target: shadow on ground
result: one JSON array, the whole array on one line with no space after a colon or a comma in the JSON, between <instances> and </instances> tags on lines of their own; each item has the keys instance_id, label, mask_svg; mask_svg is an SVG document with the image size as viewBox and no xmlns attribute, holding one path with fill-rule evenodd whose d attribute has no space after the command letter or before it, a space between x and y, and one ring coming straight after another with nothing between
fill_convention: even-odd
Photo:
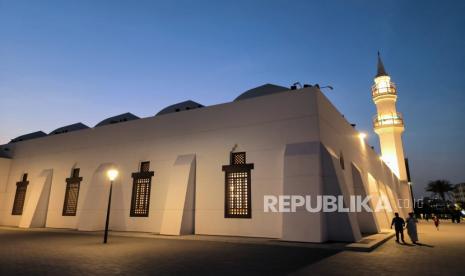
<instances>
[{"instance_id":1,"label":"shadow on ground","mask_svg":"<svg viewBox=\"0 0 465 276\"><path fill-rule=\"evenodd\" d=\"M66 233L0 230L0 275L33 275L37 274L58 275L87 275L91 274L106 275L116 274L129 275L148 275L165 274L190 275L194 274L236 275L240 274L253 275L278 275L287 274L338 253L337 250L234 243L203 241L156 239L114 236L110 236L109 244L105 245L101 244L101 237L93 235Z\"/></svg>"}]
</instances>

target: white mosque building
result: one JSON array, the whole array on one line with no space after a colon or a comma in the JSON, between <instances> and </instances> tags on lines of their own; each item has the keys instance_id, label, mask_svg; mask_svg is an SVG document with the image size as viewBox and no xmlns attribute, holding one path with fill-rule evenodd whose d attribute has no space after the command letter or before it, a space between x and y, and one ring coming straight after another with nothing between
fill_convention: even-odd
<instances>
[{"instance_id":1,"label":"white mosque building","mask_svg":"<svg viewBox=\"0 0 465 276\"><path fill-rule=\"evenodd\" d=\"M357 241L365 234L379 232L388 227L395 211L404 216L411 209L406 206L398 206L397 202L411 199L405 164L401 137L404 127L402 116L396 110L397 90L378 58L378 73L371 93L378 112L373 122L375 131L380 137L382 157L378 155L316 86L293 87L289 88L268 84L244 92L231 102L206 107L191 100L167 107L153 117L143 118L127 113L104 120L92 128L80 123L62 127L50 133L36 132L18 137L0 148L0 225L27 228L37 227L77 229L83 231L103 230L105 222L110 184L106 174L111 167L120 171L112 190L110 230L147 232L165 235L180 235L191 234L260 237L302 242ZM393 207L393 211L312 213L300 208L293 212L264 212L264 197L272 195L342 195L346 200L352 195L386 196Z\"/></svg>"}]
</instances>

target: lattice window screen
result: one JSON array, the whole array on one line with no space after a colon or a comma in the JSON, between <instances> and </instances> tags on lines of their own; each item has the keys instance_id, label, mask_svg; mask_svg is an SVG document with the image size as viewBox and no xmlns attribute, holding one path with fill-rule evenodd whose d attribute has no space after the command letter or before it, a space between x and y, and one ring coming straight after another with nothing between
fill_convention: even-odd
<instances>
[{"instance_id":1,"label":"lattice window screen","mask_svg":"<svg viewBox=\"0 0 465 276\"><path fill-rule=\"evenodd\" d=\"M150 162L146 161L147 162L141 162L141 166L140 171L143 172L148 172L150 167Z\"/></svg>"},{"instance_id":2,"label":"lattice window screen","mask_svg":"<svg viewBox=\"0 0 465 276\"><path fill-rule=\"evenodd\" d=\"M75 216L77 212L78 200L79 196L80 182L82 181L82 177L79 177L79 173L80 169L76 168L75 170L74 168L70 178L67 178L66 181L67 182L65 194L64 205L62 215L65 216Z\"/></svg>"},{"instance_id":3,"label":"lattice window screen","mask_svg":"<svg viewBox=\"0 0 465 276\"><path fill-rule=\"evenodd\" d=\"M246 163L246 152L235 152L230 154L230 165L223 166L223 171L225 171L225 218L251 218L251 171L254 165Z\"/></svg>"},{"instance_id":4,"label":"lattice window screen","mask_svg":"<svg viewBox=\"0 0 465 276\"><path fill-rule=\"evenodd\" d=\"M233 215L245 216L249 214L248 212L249 208L248 191L249 187L248 182L248 172L232 172L227 174L226 178L227 186L227 211L229 215Z\"/></svg>"},{"instance_id":5,"label":"lattice window screen","mask_svg":"<svg viewBox=\"0 0 465 276\"><path fill-rule=\"evenodd\" d=\"M63 215L72 216L76 215L78 199L79 189L79 183L68 183L66 189L65 201L64 205L65 205L63 212Z\"/></svg>"},{"instance_id":6,"label":"lattice window screen","mask_svg":"<svg viewBox=\"0 0 465 276\"><path fill-rule=\"evenodd\" d=\"M148 217L149 213L151 184L151 179L155 172L150 171L150 162L146 161L147 162L141 162L140 171L132 174L133 178L133 192L132 197L131 204L130 217Z\"/></svg>"},{"instance_id":7,"label":"lattice window screen","mask_svg":"<svg viewBox=\"0 0 465 276\"><path fill-rule=\"evenodd\" d=\"M27 186L25 185L17 185L16 193L15 195L13 208L12 215L22 215L24 205L26 194Z\"/></svg>"},{"instance_id":8,"label":"lattice window screen","mask_svg":"<svg viewBox=\"0 0 465 276\"><path fill-rule=\"evenodd\" d=\"M134 179L135 191L135 198L134 203L132 207L132 212L133 216L147 216L148 214L149 207L150 185L150 178L137 178L139 179Z\"/></svg>"},{"instance_id":9,"label":"lattice window screen","mask_svg":"<svg viewBox=\"0 0 465 276\"><path fill-rule=\"evenodd\" d=\"M237 153L232 153L232 164L245 164L246 162L246 153L244 152L239 152Z\"/></svg>"},{"instance_id":10,"label":"lattice window screen","mask_svg":"<svg viewBox=\"0 0 465 276\"><path fill-rule=\"evenodd\" d=\"M27 174L24 174L22 180L23 181L17 182L17 185L16 190L12 211L12 215L22 215L23 211L24 203L25 203L27 187L29 183L29 181L27 181Z\"/></svg>"}]
</instances>

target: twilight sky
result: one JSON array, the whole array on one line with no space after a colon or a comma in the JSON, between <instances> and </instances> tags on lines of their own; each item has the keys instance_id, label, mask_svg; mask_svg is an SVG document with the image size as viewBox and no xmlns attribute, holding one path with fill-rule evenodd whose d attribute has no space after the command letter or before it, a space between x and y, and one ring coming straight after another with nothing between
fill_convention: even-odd
<instances>
[{"instance_id":1,"label":"twilight sky","mask_svg":"<svg viewBox=\"0 0 465 276\"><path fill-rule=\"evenodd\" d=\"M371 120L375 112L370 90L376 70L376 51L380 50L387 70L398 87L398 110L404 114L406 126L404 141L406 155L410 161L416 196L424 193L424 186L429 180L444 178L454 183L465 181L465 1L296 1L292 0L270 1L84 1L42 1L0 0L0 145L19 135L39 130L49 132L61 126L78 122L92 126L107 117L129 111L141 117L151 116L167 105L189 99L208 105L231 101L243 91L268 82L288 86L296 81L334 86L334 91L324 91L341 112L362 131L369 133L369 143L379 149L377 138L372 129Z\"/></svg>"}]
</instances>

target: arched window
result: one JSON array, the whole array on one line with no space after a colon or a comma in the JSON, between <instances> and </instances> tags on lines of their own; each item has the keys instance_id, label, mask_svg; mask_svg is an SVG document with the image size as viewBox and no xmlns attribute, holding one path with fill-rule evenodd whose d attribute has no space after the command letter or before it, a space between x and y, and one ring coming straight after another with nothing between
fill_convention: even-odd
<instances>
[{"instance_id":1,"label":"arched window","mask_svg":"<svg viewBox=\"0 0 465 276\"><path fill-rule=\"evenodd\" d=\"M80 184L83 178L79 176L80 169L75 167L72 171L72 172L70 177L66 179L66 187L64 203L62 215L65 216L75 216L77 211L78 198L79 194Z\"/></svg>"},{"instance_id":2,"label":"arched window","mask_svg":"<svg viewBox=\"0 0 465 276\"><path fill-rule=\"evenodd\" d=\"M225 173L225 218L251 218L251 171L254 167L254 164L246 164L246 152L238 152L236 153L231 153L230 158L230 164L222 167L222 168Z\"/></svg>"},{"instance_id":3,"label":"arched window","mask_svg":"<svg viewBox=\"0 0 465 276\"><path fill-rule=\"evenodd\" d=\"M132 174L133 180L133 187L131 203L130 216L133 217L148 217L149 213L150 196L151 186L151 179L155 172L149 171L150 165L150 161L141 162L140 167L140 171Z\"/></svg>"}]
</instances>

